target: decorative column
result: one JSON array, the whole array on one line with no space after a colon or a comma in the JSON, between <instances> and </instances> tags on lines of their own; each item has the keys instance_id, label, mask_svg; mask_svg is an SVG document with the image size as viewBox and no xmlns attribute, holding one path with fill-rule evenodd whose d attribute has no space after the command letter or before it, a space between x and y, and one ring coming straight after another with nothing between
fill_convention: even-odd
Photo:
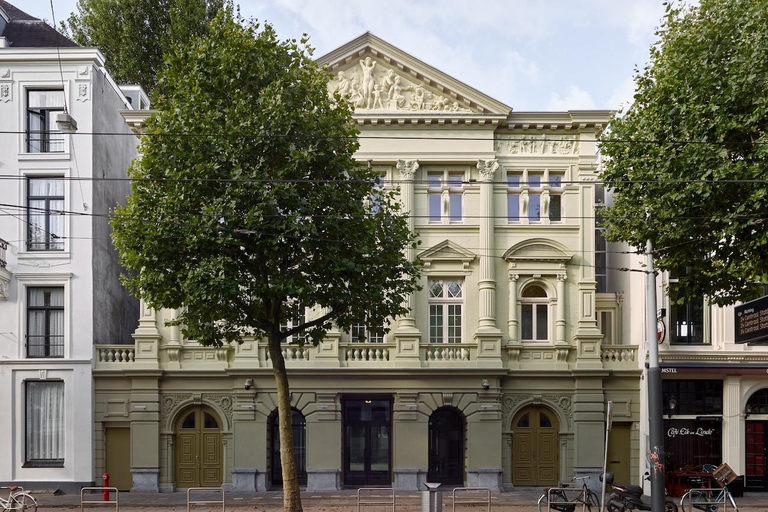
<instances>
[{"instance_id":1,"label":"decorative column","mask_svg":"<svg viewBox=\"0 0 768 512\"><path fill-rule=\"evenodd\" d=\"M158 350L160 342L162 338L158 328L157 312L146 303L144 299L141 299L140 304L141 315L139 320L139 324L136 330L132 335L135 341L135 367L148 368L159 368Z\"/></svg>"},{"instance_id":2,"label":"decorative column","mask_svg":"<svg viewBox=\"0 0 768 512\"><path fill-rule=\"evenodd\" d=\"M398 326L394 333L394 339L396 344L395 357L398 366L406 366L417 367L421 366L419 345L420 345L421 334L417 327L414 315L415 294L411 293L406 298L404 306L407 310L406 314L400 318ZM414 207L414 176L419 167L418 160L406 160L400 159L396 166L400 174L400 194L404 212L408 217L408 226L411 233L415 231L415 223L412 215ZM415 257L415 252L413 248L407 247L404 252L408 260L413 261Z\"/></svg>"},{"instance_id":3,"label":"decorative column","mask_svg":"<svg viewBox=\"0 0 768 512\"><path fill-rule=\"evenodd\" d=\"M519 322L517 316L517 282L520 276L510 271L509 276L509 290L508 333L508 344L515 344L519 343L518 336L518 332Z\"/></svg>"},{"instance_id":4,"label":"decorative column","mask_svg":"<svg viewBox=\"0 0 768 512\"><path fill-rule=\"evenodd\" d=\"M479 331L497 330L495 315L495 290L494 269L494 259L493 255L494 247L493 202L494 175L499 166L498 160L478 160L477 167L481 175L480 194L481 209L480 214L480 255L479 260L480 264L479 283Z\"/></svg>"},{"instance_id":5,"label":"decorative column","mask_svg":"<svg viewBox=\"0 0 768 512\"><path fill-rule=\"evenodd\" d=\"M566 322L566 289L565 284L567 277L566 273L564 272L557 275L557 284L556 288L557 296L556 321L556 336L555 340L557 345L568 345L565 334Z\"/></svg>"}]
</instances>

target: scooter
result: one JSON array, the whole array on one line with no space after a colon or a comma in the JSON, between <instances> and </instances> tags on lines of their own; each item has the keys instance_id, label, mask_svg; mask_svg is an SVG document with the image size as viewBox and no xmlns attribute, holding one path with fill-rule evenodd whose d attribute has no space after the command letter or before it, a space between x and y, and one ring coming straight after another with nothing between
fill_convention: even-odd
<instances>
[{"instance_id":1,"label":"scooter","mask_svg":"<svg viewBox=\"0 0 768 512\"><path fill-rule=\"evenodd\" d=\"M608 512L628 512L636 510L645 511L650 511L652 508L649 497L644 496L642 487L636 485L616 483L613 482L614 476L612 472L607 472L604 476L605 483L611 486L611 490L605 499L605 505ZM678 512L678 508L673 499L667 496L665 491L665 512ZM646 479L649 479L647 472ZM601 482L603 478L601 475Z\"/></svg>"}]
</instances>

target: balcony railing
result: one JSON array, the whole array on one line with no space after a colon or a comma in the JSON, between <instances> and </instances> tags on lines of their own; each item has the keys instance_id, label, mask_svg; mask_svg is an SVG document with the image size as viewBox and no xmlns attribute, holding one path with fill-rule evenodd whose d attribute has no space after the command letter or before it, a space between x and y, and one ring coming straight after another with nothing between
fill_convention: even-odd
<instances>
[{"instance_id":1,"label":"balcony railing","mask_svg":"<svg viewBox=\"0 0 768 512\"><path fill-rule=\"evenodd\" d=\"M638 350L638 346L634 345L603 345L601 348L601 358L605 367L609 369L639 369L637 358Z\"/></svg>"},{"instance_id":2,"label":"balcony railing","mask_svg":"<svg viewBox=\"0 0 768 512\"><path fill-rule=\"evenodd\" d=\"M135 347L132 345L100 345L96 347L96 364L126 364L133 363L135 359Z\"/></svg>"},{"instance_id":3,"label":"balcony railing","mask_svg":"<svg viewBox=\"0 0 768 512\"><path fill-rule=\"evenodd\" d=\"M8 242L0 238L0 268L6 268L7 263L6 256L6 251L8 246Z\"/></svg>"}]
</instances>

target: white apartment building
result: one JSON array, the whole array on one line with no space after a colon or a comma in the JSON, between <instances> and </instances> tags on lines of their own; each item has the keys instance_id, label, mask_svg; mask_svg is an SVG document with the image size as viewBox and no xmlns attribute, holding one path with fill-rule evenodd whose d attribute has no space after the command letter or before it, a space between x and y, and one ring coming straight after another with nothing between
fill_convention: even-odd
<instances>
[{"instance_id":1,"label":"white apartment building","mask_svg":"<svg viewBox=\"0 0 768 512\"><path fill-rule=\"evenodd\" d=\"M79 47L46 24L0 0L0 219L0 411L0 434L3 455L0 459L0 484L16 483L32 489L72 489L93 482L93 382L91 366L94 343L129 339L138 317L138 303L121 288L116 255L110 241L107 210L125 198L131 187L124 179L129 163L136 154L136 144L118 111L132 107L104 68L104 58L97 49ZM63 133L55 121L66 112L77 124L76 134ZM132 92L146 100L146 96L134 87Z\"/></svg>"}]
</instances>

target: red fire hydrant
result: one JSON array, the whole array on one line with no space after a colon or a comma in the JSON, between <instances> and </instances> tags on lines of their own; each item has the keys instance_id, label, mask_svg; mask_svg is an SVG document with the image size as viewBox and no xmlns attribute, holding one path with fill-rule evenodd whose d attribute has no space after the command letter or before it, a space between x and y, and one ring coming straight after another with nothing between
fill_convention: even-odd
<instances>
[{"instance_id":1,"label":"red fire hydrant","mask_svg":"<svg viewBox=\"0 0 768 512\"><path fill-rule=\"evenodd\" d=\"M105 502L109 501L109 474L105 472L102 476L104 489L103 492L103 501Z\"/></svg>"}]
</instances>

